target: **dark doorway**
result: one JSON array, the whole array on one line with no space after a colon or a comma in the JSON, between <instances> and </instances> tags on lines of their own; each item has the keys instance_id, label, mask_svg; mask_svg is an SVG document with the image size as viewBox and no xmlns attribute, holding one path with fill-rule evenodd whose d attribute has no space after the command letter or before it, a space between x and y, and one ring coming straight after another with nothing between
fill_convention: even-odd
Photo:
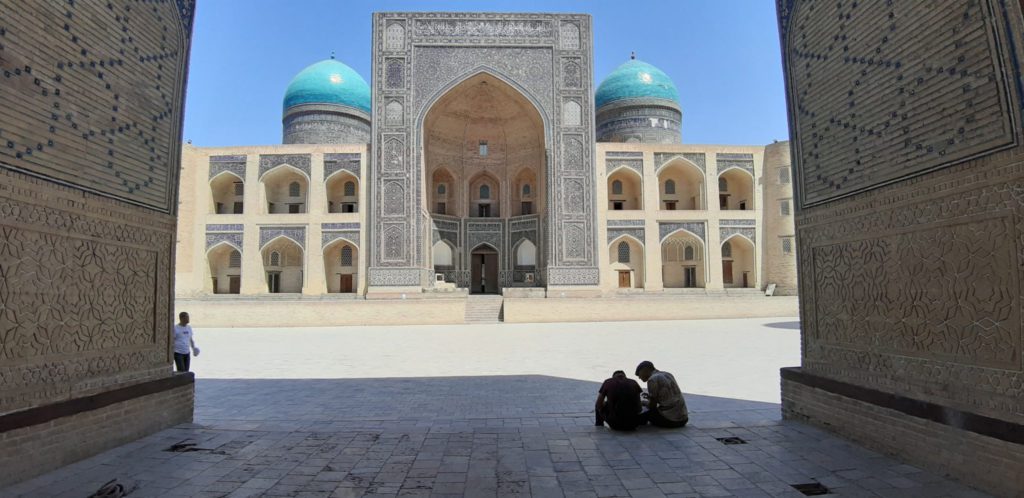
<instances>
[{"instance_id":1,"label":"dark doorway","mask_svg":"<svg viewBox=\"0 0 1024 498\"><path fill-rule=\"evenodd\" d=\"M729 260L722 261L723 269L723 284L733 284L733 261Z\"/></svg>"},{"instance_id":2,"label":"dark doorway","mask_svg":"<svg viewBox=\"0 0 1024 498\"><path fill-rule=\"evenodd\" d=\"M498 255L497 251L489 246L481 246L473 251L471 259L471 279L470 292L474 294L496 294L499 292L498 281Z\"/></svg>"},{"instance_id":3,"label":"dark doorway","mask_svg":"<svg viewBox=\"0 0 1024 498\"><path fill-rule=\"evenodd\" d=\"M340 277L340 293L353 293L353 276L350 274L341 274Z\"/></svg>"},{"instance_id":4,"label":"dark doorway","mask_svg":"<svg viewBox=\"0 0 1024 498\"><path fill-rule=\"evenodd\" d=\"M697 287L696 267L692 266L688 266L684 268L684 287L688 288L692 288Z\"/></svg>"},{"instance_id":5,"label":"dark doorway","mask_svg":"<svg viewBox=\"0 0 1024 498\"><path fill-rule=\"evenodd\" d=\"M240 276L234 275L229 276L229 294L240 294Z\"/></svg>"}]
</instances>

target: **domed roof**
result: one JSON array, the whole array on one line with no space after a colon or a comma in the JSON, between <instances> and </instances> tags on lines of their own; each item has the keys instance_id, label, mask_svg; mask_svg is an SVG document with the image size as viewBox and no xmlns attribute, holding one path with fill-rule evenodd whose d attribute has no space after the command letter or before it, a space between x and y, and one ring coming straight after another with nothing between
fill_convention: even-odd
<instances>
[{"instance_id":1,"label":"domed roof","mask_svg":"<svg viewBox=\"0 0 1024 498\"><path fill-rule=\"evenodd\" d=\"M371 100L370 88L364 79L350 67L337 60L332 58L311 65L302 70L291 80L286 91L283 104L285 110L298 105L309 104L334 104L352 107L369 113Z\"/></svg>"},{"instance_id":2,"label":"domed roof","mask_svg":"<svg viewBox=\"0 0 1024 498\"><path fill-rule=\"evenodd\" d=\"M620 100L638 98L652 98L669 100L678 105L679 99L678 92L672 80L661 70L647 63L633 59L617 67L598 87L595 97L595 105L599 108L606 104Z\"/></svg>"}]
</instances>

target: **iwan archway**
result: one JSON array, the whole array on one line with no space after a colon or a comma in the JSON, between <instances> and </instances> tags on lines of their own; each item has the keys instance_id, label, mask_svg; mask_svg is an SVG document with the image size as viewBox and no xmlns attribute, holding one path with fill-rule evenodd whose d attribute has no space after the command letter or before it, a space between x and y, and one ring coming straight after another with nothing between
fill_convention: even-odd
<instances>
[{"instance_id":1,"label":"iwan archway","mask_svg":"<svg viewBox=\"0 0 1024 498\"><path fill-rule=\"evenodd\" d=\"M514 287L556 287L567 293L599 284L594 161L593 87L589 75L592 63L589 16L567 14L529 14L529 20L518 20L482 37L461 35L459 44L452 46L444 32L470 33L481 22L489 22L489 14L462 14L455 20L414 19L415 14L385 13L374 16L374 77L373 156L375 174L371 176L368 293L412 295L437 288L439 280L468 290L471 284L472 249L484 243L496 250L498 292ZM536 258L526 265L516 260L516 249L526 240L536 249ZM447 253L436 259L432 253L442 239L453 250L450 266ZM539 77L544 68L555 68L556 77Z\"/></svg>"},{"instance_id":2,"label":"iwan archway","mask_svg":"<svg viewBox=\"0 0 1024 498\"><path fill-rule=\"evenodd\" d=\"M479 72L454 85L436 100L425 115L422 126L425 190L423 209L429 213L433 230L453 243L456 255L450 270L442 273L444 280L475 293L498 293L502 288L540 285L536 273L530 278L516 278L516 263L512 257L511 245L527 240L540 249L544 247L537 228L546 215L546 145L544 120L536 107L522 92L503 80L486 72ZM440 246L432 243L431 252ZM522 227L534 227L525 233Z\"/></svg>"}]
</instances>

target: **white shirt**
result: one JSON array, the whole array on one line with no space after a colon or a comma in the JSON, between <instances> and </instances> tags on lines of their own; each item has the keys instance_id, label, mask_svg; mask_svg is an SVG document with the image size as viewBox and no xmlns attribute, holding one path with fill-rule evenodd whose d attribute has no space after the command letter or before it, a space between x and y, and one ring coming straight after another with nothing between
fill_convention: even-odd
<instances>
[{"instance_id":1,"label":"white shirt","mask_svg":"<svg viewBox=\"0 0 1024 498\"><path fill-rule=\"evenodd\" d=\"M175 323L174 326L174 352L181 354L189 354L191 351L191 346L193 339L193 332L190 325L182 325Z\"/></svg>"}]
</instances>

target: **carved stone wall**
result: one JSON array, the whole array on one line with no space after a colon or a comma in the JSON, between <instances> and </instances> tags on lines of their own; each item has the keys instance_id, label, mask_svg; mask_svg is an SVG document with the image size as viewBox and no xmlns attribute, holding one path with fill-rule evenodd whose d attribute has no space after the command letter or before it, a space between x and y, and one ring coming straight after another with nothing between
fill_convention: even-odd
<instances>
[{"instance_id":1,"label":"carved stone wall","mask_svg":"<svg viewBox=\"0 0 1024 498\"><path fill-rule=\"evenodd\" d=\"M927 1L821 3L789 0L779 3L791 122L798 210L796 222L803 349L802 375L887 393L873 398L835 387L808 388L784 380L783 399L786 416L818 422L875 447L897 447L904 457L953 474L999 494L1008 494L1021 474L1022 448L1004 465L968 466L986 446L962 447L954 459L929 434L940 429L921 426L920 415L891 401L906 399L905 407L931 403L943 430L987 433L993 451L1007 432L990 428L1024 425L1024 384L1020 284L1024 277L1024 155L1021 144L1022 83L1019 64L1024 28L1019 3L999 0L949 1L939 10ZM858 423L843 415L850 396L867 403L889 402L894 414L888 429L871 434L845 425Z\"/></svg>"},{"instance_id":2,"label":"carved stone wall","mask_svg":"<svg viewBox=\"0 0 1024 498\"><path fill-rule=\"evenodd\" d=\"M0 486L117 445L141 426L153 431L191 418L191 377L172 388L160 387L170 375L173 267L182 110L191 32L192 2L184 0L139 5L135 2L64 2L0 0L0 219L0 417L5 431L17 429L18 434L0 436ZM80 399L147 384L153 393L181 388L182 410L134 410L126 421L133 398L113 405L111 413L98 420ZM39 406L69 402L67 406L41 414ZM98 429L102 425L124 427L125 432ZM74 447L58 444L70 436L77 442Z\"/></svg>"},{"instance_id":3,"label":"carved stone wall","mask_svg":"<svg viewBox=\"0 0 1024 498\"><path fill-rule=\"evenodd\" d=\"M543 117L547 159L545 169L547 190L546 258L551 281L564 285L594 285L598 284L593 122L592 53L590 18L582 14L384 13L374 14L373 163L371 178L371 210L369 280L371 286L427 286L424 276L430 276L429 248L432 232L423 197L423 119L433 102L456 84L483 71L504 81L528 98Z\"/></svg>"}]
</instances>

